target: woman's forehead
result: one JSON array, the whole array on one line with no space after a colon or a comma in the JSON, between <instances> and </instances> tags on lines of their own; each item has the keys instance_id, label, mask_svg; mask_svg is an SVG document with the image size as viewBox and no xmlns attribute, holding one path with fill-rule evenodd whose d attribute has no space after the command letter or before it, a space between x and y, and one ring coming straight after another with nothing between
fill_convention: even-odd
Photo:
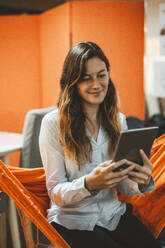
<instances>
[{"instance_id":1,"label":"woman's forehead","mask_svg":"<svg viewBox=\"0 0 165 248\"><path fill-rule=\"evenodd\" d=\"M88 74L99 72L105 70L106 70L106 66L104 61L97 57L93 57L93 58L88 59L85 65L85 73Z\"/></svg>"}]
</instances>

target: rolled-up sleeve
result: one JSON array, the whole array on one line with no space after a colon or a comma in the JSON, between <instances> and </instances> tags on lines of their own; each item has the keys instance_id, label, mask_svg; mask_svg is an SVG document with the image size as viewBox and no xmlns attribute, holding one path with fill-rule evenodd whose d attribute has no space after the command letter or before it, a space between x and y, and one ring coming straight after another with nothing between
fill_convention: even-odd
<instances>
[{"instance_id":1,"label":"rolled-up sleeve","mask_svg":"<svg viewBox=\"0 0 165 248\"><path fill-rule=\"evenodd\" d=\"M138 183L137 183L132 180L128 178L119 183L118 187L120 192L121 193L129 196L138 195L143 195L143 193L148 193L154 190L155 188L155 184L153 179L152 176L150 182L148 186L139 187Z\"/></svg>"},{"instance_id":2,"label":"rolled-up sleeve","mask_svg":"<svg viewBox=\"0 0 165 248\"><path fill-rule=\"evenodd\" d=\"M46 177L46 183L49 197L53 201L58 205L62 206L67 205L73 205L79 202L85 198L91 195L89 191L85 187L85 176L81 176L81 177L69 182L66 170L64 153L59 140L58 132L58 128L57 121L52 119L45 116L42 121L39 138L39 144L41 157L45 171Z\"/></svg>"},{"instance_id":3,"label":"rolled-up sleeve","mask_svg":"<svg viewBox=\"0 0 165 248\"><path fill-rule=\"evenodd\" d=\"M153 177L151 177L149 184L146 186L139 186L139 190L143 193L149 193L153 191L156 187Z\"/></svg>"}]
</instances>

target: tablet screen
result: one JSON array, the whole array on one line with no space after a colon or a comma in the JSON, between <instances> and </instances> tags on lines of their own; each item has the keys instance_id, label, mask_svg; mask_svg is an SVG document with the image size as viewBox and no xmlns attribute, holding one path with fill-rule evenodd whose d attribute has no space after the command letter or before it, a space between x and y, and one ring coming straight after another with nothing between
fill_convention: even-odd
<instances>
[{"instance_id":1,"label":"tablet screen","mask_svg":"<svg viewBox=\"0 0 165 248\"><path fill-rule=\"evenodd\" d=\"M143 163L142 159L139 152L140 149L144 149L143 150L148 157L150 157L150 153L152 145L157 133L158 129L158 127L148 127L146 128L132 129L121 133L121 134L117 148L115 153L114 160L114 161L118 161L122 159L126 159L130 161L132 161L140 165L144 164ZM121 166L124 168L127 166Z\"/></svg>"}]
</instances>

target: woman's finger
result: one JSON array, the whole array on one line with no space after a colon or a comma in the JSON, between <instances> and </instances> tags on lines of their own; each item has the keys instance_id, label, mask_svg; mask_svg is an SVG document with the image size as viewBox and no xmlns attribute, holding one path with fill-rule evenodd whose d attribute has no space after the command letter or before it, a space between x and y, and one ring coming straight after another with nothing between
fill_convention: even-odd
<instances>
[{"instance_id":1,"label":"woman's finger","mask_svg":"<svg viewBox=\"0 0 165 248\"><path fill-rule=\"evenodd\" d=\"M102 167L105 168L112 164L113 161L111 160L107 161L106 161L98 166L98 167Z\"/></svg>"},{"instance_id":2,"label":"woman's finger","mask_svg":"<svg viewBox=\"0 0 165 248\"><path fill-rule=\"evenodd\" d=\"M147 175L143 173L139 172L130 171L129 174L131 177L138 178L141 180L143 180L147 181L149 179L150 175Z\"/></svg>"},{"instance_id":3,"label":"woman's finger","mask_svg":"<svg viewBox=\"0 0 165 248\"><path fill-rule=\"evenodd\" d=\"M128 161L127 159L127 164L130 165L134 165L135 167L136 172L140 172L146 174L148 176L150 176L152 173L152 166L153 168L152 163L151 166L146 166L146 164L140 165L131 161ZM150 161L148 162L151 163Z\"/></svg>"},{"instance_id":4,"label":"woman's finger","mask_svg":"<svg viewBox=\"0 0 165 248\"><path fill-rule=\"evenodd\" d=\"M117 183L113 183L115 184L111 184L108 188L110 189L113 188L117 186Z\"/></svg>"},{"instance_id":5,"label":"woman's finger","mask_svg":"<svg viewBox=\"0 0 165 248\"><path fill-rule=\"evenodd\" d=\"M110 185L116 184L117 185L118 184L125 179L128 178L128 175L125 175L121 177L115 177L114 179L113 175L109 175L111 176L107 177L106 182L104 184L107 189L108 186L108 188L112 186Z\"/></svg>"},{"instance_id":6,"label":"woman's finger","mask_svg":"<svg viewBox=\"0 0 165 248\"><path fill-rule=\"evenodd\" d=\"M130 179L139 184L145 185L145 181L141 179L134 177L130 177Z\"/></svg>"},{"instance_id":7,"label":"woman's finger","mask_svg":"<svg viewBox=\"0 0 165 248\"><path fill-rule=\"evenodd\" d=\"M113 162L108 166L106 168L105 167L106 173L111 172L118 168L124 164L126 163L126 159L123 159L117 162Z\"/></svg>"},{"instance_id":8,"label":"woman's finger","mask_svg":"<svg viewBox=\"0 0 165 248\"><path fill-rule=\"evenodd\" d=\"M129 175L125 175L125 176L118 178L113 179L109 181L109 183L108 187L111 188L118 185L119 183L129 177L127 176Z\"/></svg>"},{"instance_id":9,"label":"woman's finger","mask_svg":"<svg viewBox=\"0 0 165 248\"><path fill-rule=\"evenodd\" d=\"M149 159L142 149L140 149L140 154L142 158L143 162L143 166L144 165L151 169L153 168L153 166Z\"/></svg>"}]
</instances>

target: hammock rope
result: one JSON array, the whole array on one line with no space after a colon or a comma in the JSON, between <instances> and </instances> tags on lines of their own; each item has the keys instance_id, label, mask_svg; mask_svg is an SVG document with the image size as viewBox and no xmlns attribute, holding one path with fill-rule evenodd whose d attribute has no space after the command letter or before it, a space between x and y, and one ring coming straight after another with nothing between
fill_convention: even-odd
<instances>
[{"instance_id":1,"label":"hammock rope","mask_svg":"<svg viewBox=\"0 0 165 248\"><path fill-rule=\"evenodd\" d=\"M6 166L1 160L0 163L0 186L3 191L10 197L14 200L15 204L28 216L31 220L44 234L52 244L56 245L57 248L68 248L70 247L66 242L60 235L53 227L53 226L49 224L45 216L46 209L44 210L43 208L33 196L14 175L10 170L10 166Z\"/></svg>"}]
</instances>

